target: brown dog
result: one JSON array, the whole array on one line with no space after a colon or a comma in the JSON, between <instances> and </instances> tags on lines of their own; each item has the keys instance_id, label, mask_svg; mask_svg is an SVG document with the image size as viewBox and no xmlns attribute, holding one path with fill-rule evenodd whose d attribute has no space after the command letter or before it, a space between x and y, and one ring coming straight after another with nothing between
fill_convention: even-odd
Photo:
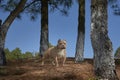
<instances>
[{"instance_id":1,"label":"brown dog","mask_svg":"<svg viewBox=\"0 0 120 80\"><path fill-rule=\"evenodd\" d=\"M44 61L48 59L50 62L51 60L54 65L54 60L56 64L55 64L58 68L59 65L58 63L60 58L62 60L62 63L63 67L66 60L66 40L60 40L59 38L57 46L49 48L47 51L46 50L42 58L42 65L44 65Z\"/></svg>"}]
</instances>

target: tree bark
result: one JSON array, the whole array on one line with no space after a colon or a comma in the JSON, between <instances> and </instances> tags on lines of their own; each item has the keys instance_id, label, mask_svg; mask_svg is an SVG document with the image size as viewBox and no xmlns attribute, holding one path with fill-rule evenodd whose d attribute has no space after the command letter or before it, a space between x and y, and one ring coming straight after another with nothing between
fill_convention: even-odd
<instances>
[{"instance_id":1,"label":"tree bark","mask_svg":"<svg viewBox=\"0 0 120 80\"><path fill-rule=\"evenodd\" d=\"M107 6L108 3L107 0L91 0L91 40L94 53L94 71L96 76L102 80L119 80L116 73L115 68L114 58L112 52L113 54L112 43L108 35L108 27L107 20L108 22Z\"/></svg>"},{"instance_id":2,"label":"tree bark","mask_svg":"<svg viewBox=\"0 0 120 80\"><path fill-rule=\"evenodd\" d=\"M4 50L5 40L8 30L10 27L10 26L14 20L23 9L27 0L20 0L19 4L17 6L10 14L4 22L5 23L1 24L0 29L0 65L5 65L6 63L5 53Z\"/></svg>"},{"instance_id":3,"label":"tree bark","mask_svg":"<svg viewBox=\"0 0 120 80\"><path fill-rule=\"evenodd\" d=\"M49 39L48 32L48 1L46 0L41 0L41 30L40 43L40 56L43 56L45 50L48 49L49 44L49 40L47 39Z\"/></svg>"},{"instance_id":4,"label":"tree bark","mask_svg":"<svg viewBox=\"0 0 120 80\"><path fill-rule=\"evenodd\" d=\"M84 48L85 34L85 0L80 0L78 1L79 3L79 9L78 22L78 33L76 47L75 60L75 62L80 62L84 60Z\"/></svg>"},{"instance_id":5,"label":"tree bark","mask_svg":"<svg viewBox=\"0 0 120 80\"><path fill-rule=\"evenodd\" d=\"M6 59L4 51L4 47L2 46L4 46L4 42L5 42L2 38L2 32L1 34L2 31L1 30L2 20L0 20L0 67L2 65L6 65Z\"/></svg>"}]
</instances>

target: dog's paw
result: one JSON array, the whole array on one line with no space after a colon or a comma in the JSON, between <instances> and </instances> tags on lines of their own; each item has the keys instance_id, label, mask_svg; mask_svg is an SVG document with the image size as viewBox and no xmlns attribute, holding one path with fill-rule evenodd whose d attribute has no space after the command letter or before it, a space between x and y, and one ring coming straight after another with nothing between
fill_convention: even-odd
<instances>
[{"instance_id":1,"label":"dog's paw","mask_svg":"<svg viewBox=\"0 0 120 80\"><path fill-rule=\"evenodd\" d=\"M41 64L43 67L44 63L44 62L42 62Z\"/></svg>"},{"instance_id":2,"label":"dog's paw","mask_svg":"<svg viewBox=\"0 0 120 80\"><path fill-rule=\"evenodd\" d=\"M52 61L52 65L55 65L55 63L56 62Z\"/></svg>"}]
</instances>

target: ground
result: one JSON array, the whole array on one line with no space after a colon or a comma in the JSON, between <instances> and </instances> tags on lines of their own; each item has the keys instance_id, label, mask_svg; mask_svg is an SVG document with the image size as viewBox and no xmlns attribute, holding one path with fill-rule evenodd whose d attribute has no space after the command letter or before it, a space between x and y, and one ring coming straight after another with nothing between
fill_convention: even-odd
<instances>
[{"instance_id":1,"label":"ground","mask_svg":"<svg viewBox=\"0 0 120 80\"><path fill-rule=\"evenodd\" d=\"M65 66L62 66L56 67L50 64L48 64L48 63L43 66L42 67L39 59L28 59L16 61L8 61L8 64L6 66L0 67L0 80L95 80L95 77L93 71L93 60L91 59L85 59L85 61L80 63L74 63L74 58L67 58L67 60ZM118 63L116 63L117 67L116 65L116 69L119 79L120 77L120 64Z\"/></svg>"}]
</instances>

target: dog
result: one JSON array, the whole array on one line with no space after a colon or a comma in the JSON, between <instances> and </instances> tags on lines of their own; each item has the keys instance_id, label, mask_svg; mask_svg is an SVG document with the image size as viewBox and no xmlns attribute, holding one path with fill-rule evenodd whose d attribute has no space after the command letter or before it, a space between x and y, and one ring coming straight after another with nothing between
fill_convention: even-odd
<instances>
[{"instance_id":1,"label":"dog","mask_svg":"<svg viewBox=\"0 0 120 80\"><path fill-rule=\"evenodd\" d=\"M60 59L62 60L62 65L64 66L66 59L66 40L63 40L59 39L57 45L57 46L52 47L45 51L44 55L43 53L42 61L42 65L44 65L45 60L49 59L47 60L52 61L52 64L57 66L55 67L57 67L60 65L58 64ZM54 62L55 62L55 63L54 64Z\"/></svg>"}]
</instances>

